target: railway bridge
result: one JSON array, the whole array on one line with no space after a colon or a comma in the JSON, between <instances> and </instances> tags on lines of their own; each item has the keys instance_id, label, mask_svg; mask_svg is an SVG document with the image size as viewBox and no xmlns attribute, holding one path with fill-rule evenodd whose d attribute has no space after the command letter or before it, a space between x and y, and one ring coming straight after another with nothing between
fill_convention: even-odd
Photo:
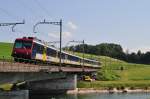
<instances>
[{"instance_id":1,"label":"railway bridge","mask_svg":"<svg viewBox=\"0 0 150 99\"><path fill-rule=\"evenodd\" d=\"M82 67L77 67L69 65L62 65L61 67L56 65L50 65L44 64L38 65L26 63L22 63L11 61L7 61L3 60L1 61L0 62L0 84L9 83L26 82L27 89L33 92L37 92L35 93L41 92L45 93L54 92L64 92L68 90L72 90L76 89L77 85L77 79L78 79L77 75L90 74L95 73L98 69L99 68L88 67L80 66Z\"/></svg>"}]
</instances>

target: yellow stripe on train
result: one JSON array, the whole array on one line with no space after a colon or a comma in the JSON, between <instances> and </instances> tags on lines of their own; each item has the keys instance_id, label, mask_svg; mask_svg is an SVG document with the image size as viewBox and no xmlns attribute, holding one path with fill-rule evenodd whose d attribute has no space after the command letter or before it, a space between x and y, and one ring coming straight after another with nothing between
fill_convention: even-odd
<instances>
[{"instance_id":1,"label":"yellow stripe on train","mask_svg":"<svg viewBox=\"0 0 150 99\"><path fill-rule=\"evenodd\" d=\"M46 61L47 59L46 53L43 53L42 58L43 61Z\"/></svg>"},{"instance_id":2,"label":"yellow stripe on train","mask_svg":"<svg viewBox=\"0 0 150 99\"><path fill-rule=\"evenodd\" d=\"M45 61L47 60L46 50L46 46L43 51L42 60Z\"/></svg>"}]
</instances>

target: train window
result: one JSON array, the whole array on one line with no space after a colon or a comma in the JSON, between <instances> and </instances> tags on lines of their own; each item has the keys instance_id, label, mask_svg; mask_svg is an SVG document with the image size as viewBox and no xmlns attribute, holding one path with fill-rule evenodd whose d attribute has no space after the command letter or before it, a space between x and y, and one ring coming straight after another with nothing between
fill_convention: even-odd
<instances>
[{"instance_id":1,"label":"train window","mask_svg":"<svg viewBox=\"0 0 150 99\"><path fill-rule=\"evenodd\" d=\"M62 53L61 54L61 58L64 59L66 58L64 58L65 56L64 55L66 54ZM60 56L60 52L58 52L58 59Z\"/></svg>"},{"instance_id":2,"label":"train window","mask_svg":"<svg viewBox=\"0 0 150 99\"><path fill-rule=\"evenodd\" d=\"M62 58L63 59L67 59L68 55L64 53L63 52L61 56Z\"/></svg>"},{"instance_id":3,"label":"train window","mask_svg":"<svg viewBox=\"0 0 150 99\"><path fill-rule=\"evenodd\" d=\"M79 58L78 57L74 57L74 59L77 63L79 60Z\"/></svg>"},{"instance_id":4,"label":"train window","mask_svg":"<svg viewBox=\"0 0 150 99\"><path fill-rule=\"evenodd\" d=\"M50 56L50 51L48 47L47 50L47 55Z\"/></svg>"},{"instance_id":5,"label":"train window","mask_svg":"<svg viewBox=\"0 0 150 99\"><path fill-rule=\"evenodd\" d=\"M65 59L68 59L68 55L66 53L65 55Z\"/></svg>"},{"instance_id":6,"label":"train window","mask_svg":"<svg viewBox=\"0 0 150 99\"><path fill-rule=\"evenodd\" d=\"M72 61L72 56L68 55L68 59Z\"/></svg>"},{"instance_id":7,"label":"train window","mask_svg":"<svg viewBox=\"0 0 150 99\"><path fill-rule=\"evenodd\" d=\"M22 48L22 41L16 41L15 44L15 48Z\"/></svg>"},{"instance_id":8,"label":"train window","mask_svg":"<svg viewBox=\"0 0 150 99\"><path fill-rule=\"evenodd\" d=\"M31 49L32 45L32 42L30 41L25 41L17 40L15 43L15 48L22 48Z\"/></svg>"},{"instance_id":9,"label":"train window","mask_svg":"<svg viewBox=\"0 0 150 99\"><path fill-rule=\"evenodd\" d=\"M61 53L61 58L64 59L65 59L65 54L63 53Z\"/></svg>"},{"instance_id":10,"label":"train window","mask_svg":"<svg viewBox=\"0 0 150 99\"><path fill-rule=\"evenodd\" d=\"M40 45L40 50L39 50L42 55L44 51L44 46L42 45Z\"/></svg>"},{"instance_id":11,"label":"train window","mask_svg":"<svg viewBox=\"0 0 150 99\"><path fill-rule=\"evenodd\" d=\"M74 56L68 55L68 58L69 60L78 62L79 60L79 58Z\"/></svg>"},{"instance_id":12,"label":"train window","mask_svg":"<svg viewBox=\"0 0 150 99\"><path fill-rule=\"evenodd\" d=\"M30 49L31 49L32 45L32 42L30 41L24 41L23 44L23 48Z\"/></svg>"},{"instance_id":13,"label":"train window","mask_svg":"<svg viewBox=\"0 0 150 99\"><path fill-rule=\"evenodd\" d=\"M53 49L49 48L47 48L47 55L49 56L56 57L57 53L57 51Z\"/></svg>"},{"instance_id":14,"label":"train window","mask_svg":"<svg viewBox=\"0 0 150 99\"><path fill-rule=\"evenodd\" d=\"M35 43L33 47L33 50L36 50L37 53L43 54L44 48L44 46L39 44Z\"/></svg>"}]
</instances>

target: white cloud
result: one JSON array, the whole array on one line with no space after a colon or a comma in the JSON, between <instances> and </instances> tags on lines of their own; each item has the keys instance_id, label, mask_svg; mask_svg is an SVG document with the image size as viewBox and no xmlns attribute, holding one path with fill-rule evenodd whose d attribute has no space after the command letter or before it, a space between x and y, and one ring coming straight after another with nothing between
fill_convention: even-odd
<instances>
[{"instance_id":1,"label":"white cloud","mask_svg":"<svg viewBox=\"0 0 150 99\"><path fill-rule=\"evenodd\" d=\"M71 38L72 37L72 33L70 32L63 32L62 35L62 37L66 39L67 38ZM58 34L60 33L50 33L47 35L53 38L58 39L60 35Z\"/></svg>"},{"instance_id":2,"label":"white cloud","mask_svg":"<svg viewBox=\"0 0 150 99\"><path fill-rule=\"evenodd\" d=\"M72 33L70 32L63 32L63 36L64 38L68 38L72 37Z\"/></svg>"},{"instance_id":3,"label":"white cloud","mask_svg":"<svg viewBox=\"0 0 150 99\"><path fill-rule=\"evenodd\" d=\"M69 21L67 24L67 25L70 29L75 30L77 29L77 27L73 22Z\"/></svg>"},{"instance_id":4,"label":"white cloud","mask_svg":"<svg viewBox=\"0 0 150 99\"><path fill-rule=\"evenodd\" d=\"M48 33L48 37L49 36L53 38L59 38L59 37L58 33Z\"/></svg>"},{"instance_id":5,"label":"white cloud","mask_svg":"<svg viewBox=\"0 0 150 99\"><path fill-rule=\"evenodd\" d=\"M66 26L69 28L65 29L62 29L66 31L62 32L62 38L67 39L72 37L73 31L71 30L76 30L77 28L77 27L73 22L69 21ZM56 32L57 33L48 33L48 37L49 36L55 39L59 39L60 34ZM71 32L70 33L70 31L71 31Z\"/></svg>"}]
</instances>

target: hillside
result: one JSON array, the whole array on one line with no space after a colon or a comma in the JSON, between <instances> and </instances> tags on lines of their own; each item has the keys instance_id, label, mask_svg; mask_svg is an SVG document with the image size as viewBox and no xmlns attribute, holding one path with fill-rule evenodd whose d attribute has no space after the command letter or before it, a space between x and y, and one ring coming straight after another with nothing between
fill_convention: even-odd
<instances>
[{"instance_id":1,"label":"hillside","mask_svg":"<svg viewBox=\"0 0 150 99\"><path fill-rule=\"evenodd\" d=\"M137 80L135 81L142 80L150 80L150 65L138 64L127 63L127 62L119 60L104 56L99 56L87 54L85 54L85 57L88 58L93 58L100 61L102 64L102 70L99 71L103 73L99 74L103 76L103 78L101 77L103 80L108 80L106 81L111 80L124 81L128 81L132 80L130 81ZM82 56L82 54L80 53L74 53L77 55Z\"/></svg>"},{"instance_id":2,"label":"hillside","mask_svg":"<svg viewBox=\"0 0 150 99\"><path fill-rule=\"evenodd\" d=\"M108 57L103 56L99 56L87 54L85 54L85 57L88 58L93 58L99 60L102 64L102 69L98 71L98 75L99 81L92 82L78 82L78 87L81 88L98 88L102 89L115 88L113 87L119 88L130 87L132 89L137 88L141 88L146 89L150 87L150 65L138 64L128 63L124 61L119 60ZM82 54L80 53L74 53L77 55L82 56Z\"/></svg>"}]
</instances>

